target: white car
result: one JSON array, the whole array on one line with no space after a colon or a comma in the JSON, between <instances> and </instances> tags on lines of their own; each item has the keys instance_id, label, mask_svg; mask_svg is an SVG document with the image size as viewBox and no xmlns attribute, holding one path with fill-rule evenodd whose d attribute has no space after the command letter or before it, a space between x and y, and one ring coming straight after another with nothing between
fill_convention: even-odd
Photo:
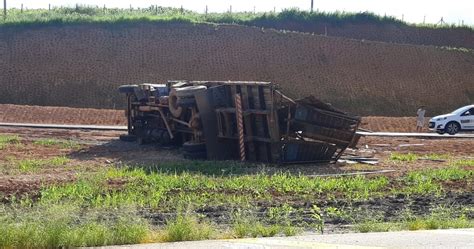
<instances>
[{"instance_id":1,"label":"white car","mask_svg":"<svg viewBox=\"0 0 474 249\"><path fill-rule=\"evenodd\" d=\"M461 131L465 131L469 130L474 131L474 105L469 105L460 108L448 114L441 115L433 117L429 122L429 129L436 132L440 134L449 133L447 134L453 135Z\"/></svg>"}]
</instances>

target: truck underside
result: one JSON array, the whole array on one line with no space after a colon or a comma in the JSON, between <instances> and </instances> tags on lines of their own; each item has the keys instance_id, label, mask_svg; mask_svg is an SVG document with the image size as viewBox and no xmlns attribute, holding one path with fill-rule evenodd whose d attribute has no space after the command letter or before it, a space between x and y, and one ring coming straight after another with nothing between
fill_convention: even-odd
<instances>
[{"instance_id":1,"label":"truck underside","mask_svg":"<svg viewBox=\"0 0 474 249\"><path fill-rule=\"evenodd\" d=\"M360 117L350 115L334 108L310 96L299 100L293 100L277 90L275 85L269 82L225 81L169 81L165 84L145 84L120 86L119 91L126 94L127 100L128 135L120 137L124 140L136 140L140 143L159 143L163 145L175 145L182 146L184 157L191 159L232 160L278 163L298 163L335 162L347 147L357 142L356 131L360 122Z\"/></svg>"}]
</instances>

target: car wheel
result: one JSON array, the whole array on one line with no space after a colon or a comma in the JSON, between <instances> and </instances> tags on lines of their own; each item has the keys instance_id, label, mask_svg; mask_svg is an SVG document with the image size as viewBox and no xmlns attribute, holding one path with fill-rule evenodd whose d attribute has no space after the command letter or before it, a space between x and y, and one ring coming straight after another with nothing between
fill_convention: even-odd
<instances>
[{"instance_id":1,"label":"car wheel","mask_svg":"<svg viewBox=\"0 0 474 249\"><path fill-rule=\"evenodd\" d=\"M460 129L460 125L456 122L449 122L445 127L445 132L451 135L455 135Z\"/></svg>"}]
</instances>

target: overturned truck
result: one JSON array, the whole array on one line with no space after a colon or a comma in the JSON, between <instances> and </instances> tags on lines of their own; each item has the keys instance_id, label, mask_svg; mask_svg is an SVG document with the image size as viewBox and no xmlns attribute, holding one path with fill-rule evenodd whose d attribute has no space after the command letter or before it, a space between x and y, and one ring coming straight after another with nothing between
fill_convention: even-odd
<instances>
[{"instance_id":1,"label":"overturned truck","mask_svg":"<svg viewBox=\"0 0 474 249\"><path fill-rule=\"evenodd\" d=\"M126 94L127 102L126 114L128 121L128 134L119 137L126 141L136 141L141 144L154 142L164 145L177 145L182 147L184 157L190 159L233 160L241 160L276 163L297 163L336 162L347 147L357 142L356 131L360 122L360 117L350 115L334 108L310 96L299 100L294 100L279 92L273 83L267 82L223 81L169 81L165 84L155 84L125 85L118 88L120 92Z\"/></svg>"}]
</instances>

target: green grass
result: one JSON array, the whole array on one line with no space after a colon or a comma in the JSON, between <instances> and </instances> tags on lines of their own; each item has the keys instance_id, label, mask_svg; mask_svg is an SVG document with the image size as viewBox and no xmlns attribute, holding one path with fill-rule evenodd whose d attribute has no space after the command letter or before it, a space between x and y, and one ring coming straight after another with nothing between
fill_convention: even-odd
<instances>
[{"instance_id":1,"label":"green grass","mask_svg":"<svg viewBox=\"0 0 474 249\"><path fill-rule=\"evenodd\" d=\"M76 149L80 148L80 146L77 142L70 140L65 140L47 139L41 139L34 141L33 144L48 147L53 147L55 146L66 149Z\"/></svg>"},{"instance_id":2,"label":"green grass","mask_svg":"<svg viewBox=\"0 0 474 249\"><path fill-rule=\"evenodd\" d=\"M405 179L408 183L412 183L417 184L423 181L429 180L446 181L463 180L461 179L472 178L474 175L474 170L467 170L457 166L451 166L447 167L438 169L429 169L409 172L406 176Z\"/></svg>"},{"instance_id":3,"label":"green grass","mask_svg":"<svg viewBox=\"0 0 474 249\"><path fill-rule=\"evenodd\" d=\"M4 149L8 146L12 144L19 144L20 140L21 140L19 136L17 135L0 135L0 150Z\"/></svg>"},{"instance_id":4,"label":"green grass","mask_svg":"<svg viewBox=\"0 0 474 249\"><path fill-rule=\"evenodd\" d=\"M23 159L19 160L13 159L10 160L10 164L13 164L19 171L24 173L29 172L34 172L42 168L49 167L57 167L62 166L66 164L70 161L70 159L64 156L56 156L58 157L54 157L47 159Z\"/></svg>"},{"instance_id":5,"label":"green grass","mask_svg":"<svg viewBox=\"0 0 474 249\"><path fill-rule=\"evenodd\" d=\"M451 160L452 156L448 154L439 154L433 153L424 155L420 155L409 152L410 153L402 153L394 152L390 154L389 159L390 160L394 162L412 162L418 160ZM465 164L465 166L474 165L474 160L470 159L460 159L462 160L457 160L450 164Z\"/></svg>"},{"instance_id":6,"label":"green grass","mask_svg":"<svg viewBox=\"0 0 474 249\"><path fill-rule=\"evenodd\" d=\"M397 221L382 221L379 219L374 219L368 218L364 221L357 224L355 229L360 232L385 232L390 231L413 230L451 229L462 228L474 228L474 220L467 218L467 213L463 210L459 211L452 207L444 207L440 206L433 209L429 215L419 216L415 216L411 214L407 217L401 216Z\"/></svg>"},{"instance_id":7,"label":"green grass","mask_svg":"<svg viewBox=\"0 0 474 249\"><path fill-rule=\"evenodd\" d=\"M449 181L457 181L461 180L468 181L472 181L474 176L474 171L470 170L463 169L457 166L450 166L445 168L435 169L430 169L414 171L410 172L400 180L404 183L402 188L394 189L394 192L400 193L411 194L435 194L440 195L443 191L442 186L442 182Z\"/></svg>"},{"instance_id":8,"label":"green grass","mask_svg":"<svg viewBox=\"0 0 474 249\"><path fill-rule=\"evenodd\" d=\"M453 166L461 166L474 167L474 159L459 159L461 160L457 160L452 163Z\"/></svg>"},{"instance_id":9,"label":"green grass","mask_svg":"<svg viewBox=\"0 0 474 249\"><path fill-rule=\"evenodd\" d=\"M204 207L208 205L227 205L227 203L245 204L252 200L257 201L271 199L271 192L284 195L290 195L294 194L301 195L316 196L328 193L337 193L351 199L367 199L374 193L382 191L389 183L386 177L365 178L361 176L341 178L312 178L303 176L280 173L272 175L259 174L251 175L221 176L185 173L178 173L148 172L142 169L109 169L90 177L85 177L74 183L58 186L45 187L41 192L43 202L60 203L65 200L77 202L83 205L98 207L118 207L122 205L135 204L142 207L175 209L176 203L192 203L199 207ZM116 188L109 186L111 181L121 181L123 186Z\"/></svg>"},{"instance_id":10,"label":"green grass","mask_svg":"<svg viewBox=\"0 0 474 249\"><path fill-rule=\"evenodd\" d=\"M265 225L260 222L238 222L240 223L235 223L233 226L233 231L234 233L237 238L252 237L271 237L283 232L283 230L281 226L277 225Z\"/></svg>"},{"instance_id":11,"label":"green grass","mask_svg":"<svg viewBox=\"0 0 474 249\"><path fill-rule=\"evenodd\" d=\"M222 172L228 162L184 162L151 166L114 168L108 167L93 173L87 172L77 175L75 182L58 185L43 185L38 194L3 198L9 202L0 205L0 223L5 225L0 230L0 234L5 234L0 240L0 247L31 247L36 240L39 246L54 247L88 246L161 241L174 241L245 237L262 237L280 235L294 235L304 231L323 231L326 218L337 219L357 225L357 230L361 232L472 226L472 212L447 212L448 208L435 210L428 216L400 215L399 219L385 220L374 214L374 210L362 210L366 206L351 207L352 203L366 202L374 198L385 197L399 192L409 195L444 194L443 181L472 181L474 172L462 168L465 162L454 161L451 166L439 169L430 169L411 172L397 179L389 179L383 176L315 177L285 173L243 173L251 166L235 163L228 172ZM29 172L47 165L60 165L69 162L65 156L49 159L26 161L24 168ZM223 214L228 223L211 223L203 214ZM170 214L156 224L156 220L143 218L162 214ZM333 204L319 208L316 203L323 200Z\"/></svg>"},{"instance_id":12,"label":"green grass","mask_svg":"<svg viewBox=\"0 0 474 249\"><path fill-rule=\"evenodd\" d=\"M168 222L164 229L162 240L166 242L185 241L205 240L213 237L211 236L216 236L216 232L217 233L211 225L205 222L198 222L197 218L193 216L188 213L183 214L179 213L175 219Z\"/></svg>"},{"instance_id":13,"label":"green grass","mask_svg":"<svg viewBox=\"0 0 474 249\"><path fill-rule=\"evenodd\" d=\"M366 221L356 225L355 228L358 232L364 233L373 232L381 232L398 231L403 230L403 224L394 222L390 222L372 221Z\"/></svg>"},{"instance_id":14,"label":"green grass","mask_svg":"<svg viewBox=\"0 0 474 249\"><path fill-rule=\"evenodd\" d=\"M315 23L329 23L335 25L369 23L383 25L409 26L410 25L394 17L388 16L381 16L368 12L353 13L336 11L331 13L327 12L315 12L301 11L294 8L284 10L278 13L269 12L261 13L244 12L230 13L216 13L202 14L177 8L157 7L152 6L148 8L134 9L106 9L87 6L78 6L71 8L62 7L49 10L25 10L22 12L17 9L9 9L6 20L0 19L0 25L16 26L35 25L50 25L84 23L121 23L154 22L166 23L170 22L189 23L234 23L246 25L274 28L286 23L296 23L302 26L309 26ZM471 30L473 28L468 26L444 25L440 26L432 25L422 25L418 24L417 26L422 26L426 28L436 28L451 29L455 28Z\"/></svg>"},{"instance_id":15,"label":"green grass","mask_svg":"<svg viewBox=\"0 0 474 249\"><path fill-rule=\"evenodd\" d=\"M418 159L419 157L418 155L411 153L400 153L394 152L393 154L392 152L389 158L389 159L395 162L412 162Z\"/></svg>"},{"instance_id":16,"label":"green grass","mask_svg":"<svg viewBox=\"0 0 474 249\"><path fill-rule=\"evenodd\" d=\"M163 173L170 174L193 173L197 173L205 175L225 176L238 175L248 172L249 170L256 169L257 165L254 165L246 163L242 163L234 161L227 161L224 163L221 161L191 161L186 163L180 162L170 162L162 163L154 165L136 165L133 167L141 169L148 173Z\"/></svg>"},{"instance_id":17,"label":"green grass","mask_svg":"<svg viewBox=\"0 0 474 249\"><path fill-rule=\"evenodd\" d=\"M67 247L96 246L139 243L144 240L151 231L147 222L133 213L127 213L121 214L115 210L112 217L106 210L97 212L91 212L81 213L81 210L71 205L63 205L43 206L39 206L35 208L25 209L3 209L0 216L0 248L8 248L12 247L21 248L52 248Z\"/></svg>"},{"instance_id":18,"label":"green grass","mask_svg":"<svg viewBox=\"0 0 474 249\"><path fill-rule=\"evenodd\" d=\"M452 166L445 168L414 171L395 181L395 187L391 187L391 181L385 176L369 177L362 176L340 177L310 177L285 173L277 173L269 175L261 173L244 175L222 174L219 168L214 175L207 171L207 174L176 171L151 171L138 168L129 169L125 168L120 169L110 168L93 175L84 175L75 182L59 186L44 187L41 191L41 202L50 203L60 203L66 200L93 207L119 207L123 205L135 205L142 207L165 210L173 210L176 204L192 203L196 208L212 205L217 206L224 206L231 202L237 205L243 205L253 202L272 200L273 195L282 196L297 196L309 201L315 198L341 198L351 200L366 200L373 197L383 196L390 192L409 194L443 194L442 181L468 181L473 179L473 171ZM278 209L274 208L272 212L292 212L282 208ZM66 163L67 159L57 158L57 164ZM197 164L203 166L208 164Z\"/></svg>"}]
</instances>

